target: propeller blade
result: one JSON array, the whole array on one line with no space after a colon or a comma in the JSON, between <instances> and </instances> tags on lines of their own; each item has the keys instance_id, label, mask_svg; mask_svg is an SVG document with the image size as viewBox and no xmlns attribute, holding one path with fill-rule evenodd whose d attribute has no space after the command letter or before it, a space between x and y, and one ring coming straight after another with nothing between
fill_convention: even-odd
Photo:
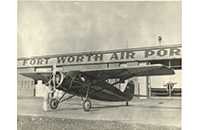
<instances>
[{"instance_id":1,"label":"propeller blade","mask_svg":"<svg viewBox=\"0 0 200 130\"><path fill-rule=\"evenodd\" d=\"M55 81L56 69L56 64L54 64L53 67L53 87L55 90L56 85L55 87Z\"/></svg>"}]
</instances>

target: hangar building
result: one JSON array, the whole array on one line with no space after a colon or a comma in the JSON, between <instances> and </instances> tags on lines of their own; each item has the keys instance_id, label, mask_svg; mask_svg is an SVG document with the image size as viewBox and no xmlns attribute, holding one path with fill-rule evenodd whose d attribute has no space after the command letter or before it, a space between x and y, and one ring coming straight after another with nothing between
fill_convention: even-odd
<instances>
[{"instance_id":1,"label":"hangar building","mask_svg":"<svg viewBox=\"0 0 200 130\"><path fill-rule=\"evenodd\" d=\"M132 78L136 86L135 93L139 95L138 98L150 98L162 96L181 96L182 80L181 82L182 70L182 44L177 44L175 45L160 46L148 47L136 48L132 48L113 50L109 50L88 52L72 53L54 55L50 55L27 57L22 57L17 59L17 97L38 97L43 96L44 88L45 87L42 81L38 80L34 80L23 76L18 73L22 72L26 72L35 71L42 72L46 71L51 72L53 69L53 65L56 64L56 69L60 71L64 71L88 69L96 69L117 67L124 66L135 66L155 64L163 64L167 66L175 71L175 75L157 76L152 76L136 77ZM157 92L157 93L153 90L161 90L165 87L163 86L170 81L176 83L173 87L178 89L176 94L165 94ZM125 83L117 84L116 87L122 91L123 91L126 85L127 81ZM119 79L110 79L109 82L113 82Z\"/></svg>"}]
</instances>

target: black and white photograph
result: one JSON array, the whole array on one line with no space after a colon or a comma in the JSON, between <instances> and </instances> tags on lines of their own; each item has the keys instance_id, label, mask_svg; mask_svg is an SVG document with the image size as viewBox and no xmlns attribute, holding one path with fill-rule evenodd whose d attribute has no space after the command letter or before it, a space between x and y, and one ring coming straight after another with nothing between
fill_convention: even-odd
<instances>
[{"instance_id":1,"label":"black and white photograph","mask_svg":"<svg viewBox=\"0 0 200 130\"><path fill-rule=\"evenodd\" d=\"M182 1L85 1L27 0L17 0L17 58L17 97L17 130L182 130Z\"/></svg>"}]
</instances>

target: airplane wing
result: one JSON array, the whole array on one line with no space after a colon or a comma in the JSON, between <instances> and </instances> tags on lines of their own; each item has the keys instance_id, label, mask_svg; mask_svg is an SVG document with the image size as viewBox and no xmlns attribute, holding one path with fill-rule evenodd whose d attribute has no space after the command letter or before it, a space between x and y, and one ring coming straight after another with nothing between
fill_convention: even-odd
<instances>
[{"instance_id":1,"label":"airplane wing","mask_svg":"<svg viewBox=\"0 0 200 130\"><path fill-rule=\"evenodd\" d=\"M117 78L125 80L132 77L145 76L151 76L166 75L170 75L175 74L175 72L166 66L165 66L161 64L154 64L156 65L151 65L137 66L125 67L109 68L101 69L87 70L83 70L81 71L84 75L94 79L100 80L101 79Z\"/></svg>"},{"instance_id":2,"label":"airplane wing","mask_svg":"<svg viewBox=\"0 0 200 130\"><path fill-rule=\"evenodd\" d=\"M31 79L38 80L49 81L51 74L52 76L53 71L51 72L52 71L48 72L21 72L20 74L26 77L33 78Z\"/></svg>"},{"instance_id":3,"label":"airplane wing","mask_svg":"<svg viewBox=\"0 0 200 130\"><path fill-rule=\"evenodd\" d=\"M125 67L107 68L101 69L103 68L97 69L81 70L81 71L79 70L82 74L88 78L99 80L103 80L102 81L107 79L116 78L122 79L122 81L132 77L143 76L149 76L166 75L170 75L174 74L174 71L165 66L161 64L157 64L153 65L137 66ZM35 80L41 80L48 81L50 77L52 74L51 70L50 72L25 72L19 73L22 75L31 78ZM71 72L73 72L72 70Z\"/></svg>"}]
</instances>

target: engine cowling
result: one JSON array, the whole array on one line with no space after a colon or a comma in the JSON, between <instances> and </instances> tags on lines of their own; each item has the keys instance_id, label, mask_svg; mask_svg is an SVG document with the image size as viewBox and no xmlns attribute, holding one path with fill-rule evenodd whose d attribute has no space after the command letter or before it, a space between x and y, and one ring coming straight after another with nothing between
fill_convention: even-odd
<instances>
[{"instance_id":1,"label":"engine cowling","mask_svg":"<svg viewBox=\"0 0 200 130\"><path fill-rule=\"evenodd\" d=\"M65 91L70 89L73 81L73 77L72 77L69 75L62 73L64 72L58 71L55 73L55 78L54 76L55 80L54 78L55 84L55 88L59 90L64 90ZM54 86L53 79L53 74L51 77L52 81L51 79L51 85Z\"/></svg>"}]
</instances>

